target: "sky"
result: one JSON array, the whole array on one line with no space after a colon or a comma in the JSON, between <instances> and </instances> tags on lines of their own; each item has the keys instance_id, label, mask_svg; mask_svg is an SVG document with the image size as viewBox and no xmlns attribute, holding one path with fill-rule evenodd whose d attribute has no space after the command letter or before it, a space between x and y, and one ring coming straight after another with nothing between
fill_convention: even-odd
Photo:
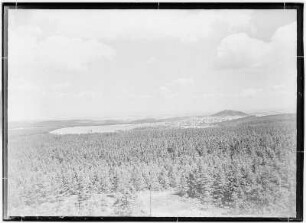
<instances>
[{"instance_id":1,"label":"sky","mask_svg":"<svg viewBox=\"0 0 306 223\"><path fill-rule=\"evenodd\" d=\"M286 110L296 112L296 52L297 36L296 10L50 10L10 9L8 31L8 121L55 119L92 118L110 118L134 116L151 117L167 114L175 115L190 114L207 114L226 109L232 109L246 112Z\"/></svg>"}]
</instances>

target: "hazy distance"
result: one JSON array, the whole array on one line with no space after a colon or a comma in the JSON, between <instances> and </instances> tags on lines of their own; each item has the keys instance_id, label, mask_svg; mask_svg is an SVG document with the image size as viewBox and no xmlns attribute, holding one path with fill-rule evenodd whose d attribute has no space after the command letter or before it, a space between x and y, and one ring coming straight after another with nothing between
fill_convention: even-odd
<instances>
[{"instance_id":1,"label":"hazy distance","mask_svg":"<svg viewBox=\"0 0 306 223\"><path fill-rule=\"evenodd\" d=\"M62 10L58 11L46 10L9 10L9 65L8 82L9 86L8 111L10 121L23 120L90 118L94 119L113 118L175 116L187 115L210 114L226 109L240 110L248 113L266 111L296 112L296 10L290 10L252 10L113 10Z\"/></svg>"}]
</instances>

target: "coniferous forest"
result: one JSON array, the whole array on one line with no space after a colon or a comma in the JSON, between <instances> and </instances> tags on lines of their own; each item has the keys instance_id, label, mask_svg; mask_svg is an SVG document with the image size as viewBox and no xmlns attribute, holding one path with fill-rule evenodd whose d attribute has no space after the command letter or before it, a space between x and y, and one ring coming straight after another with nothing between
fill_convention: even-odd
<instances>
[{"instance_id":1,"label":"coniferous forest","mask_svg":"<svg viewBox=\"0 0 306 223\"><path fill-rule=\"evenodd\" d=\"M49 204L53 204L54 209L48 211L49 215L57 215L61 213L69 215L77 209L77 215L92 214L98 209L100 214L107 213L111 215L129 216L133 215L133 207L137 194L147 191L155 192L172 190L185 199L196 199L203 208L211 207L223 209L230 215L267 216L295 216L296 194L296 127L295 116L284 119L263 119L263 121L235 122L222 123L218 126L204 129L194 128L142 128L112 133L57 135L43 132L34 134L15 135L9 134L8 155L8 187L9 197L8 204L11 215L22 213L26 215L44 215L38 210L47 208ZM67 207L69 200L74 197L72 208L64 211L61 207Z\"/></svg>"}]
</instances>

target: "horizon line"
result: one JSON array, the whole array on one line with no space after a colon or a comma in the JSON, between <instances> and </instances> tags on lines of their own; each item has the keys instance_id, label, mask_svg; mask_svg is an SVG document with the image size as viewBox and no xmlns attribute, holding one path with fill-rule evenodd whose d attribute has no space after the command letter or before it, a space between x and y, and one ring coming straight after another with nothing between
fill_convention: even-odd
<instances>
[{"instance_id":1,"label":"horizon line","mask_svg":"<svg viewBox=\"0 0 306 223\"><path fill-rule=\"evenodd\" d=\"M102 116L98 117L99 116L67 117L51 117L47 118L27 119L22 119L8 120L10 119L6 120L11 123L14 122L28 122L51 121L77 121L81 120L94 121L102 121L113 120L119 121L117 120L124 121L133 120L150 119L154 119L173 118L177 117L177 118L181 117L202 116L208 116L224 111L234 111L246 113L248 115L256 115L256 113L260 114L261 113L272 113L267 115L274 115L273 113L278 114L296 114L296 110L294 111L287 109L277 109L249 111L245 111L230 109L224 109L214 112L188 112L179 114L163 113L153 114L147 115L143 114L143 115L139 114L119 115L115 115L111 116L111 115ZM165 117L160 117L163 116Z\"/></svg>"}]
</instances>

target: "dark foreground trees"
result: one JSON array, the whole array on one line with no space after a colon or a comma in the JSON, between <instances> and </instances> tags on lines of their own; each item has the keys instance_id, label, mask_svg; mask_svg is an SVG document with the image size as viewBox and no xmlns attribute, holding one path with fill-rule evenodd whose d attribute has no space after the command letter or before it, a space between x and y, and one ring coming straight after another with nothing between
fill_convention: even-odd
<instances>
[{"instance_id":1,"label":"dark foreground trees","mask_svg":"<svg viewBox=\"0 0 306 223\"><path fill-rule=\"evenodd\" d=\"M279 213L289 217L295 214L296 158L296 132L294 122L286 122L269 122L257 124L246 124L219 128L195 129L162 129L154 128L138 129L126 132L82 135L66 135L58 136L50 134L44 134L28 136L11 137L9 143L9 205L15 208L26 206L34 206L44 202L57 201L66 196L77 195L80 203L88 196L94 194L116 194L116 209L119 214L130 212L129 206L133 197L138 191L149 190L164 190L173 188L179 191L182 196L194 197L200 199L203 205L212 205L229 209L236 214L259 214Z\"/></svg>"}]
</instances>

